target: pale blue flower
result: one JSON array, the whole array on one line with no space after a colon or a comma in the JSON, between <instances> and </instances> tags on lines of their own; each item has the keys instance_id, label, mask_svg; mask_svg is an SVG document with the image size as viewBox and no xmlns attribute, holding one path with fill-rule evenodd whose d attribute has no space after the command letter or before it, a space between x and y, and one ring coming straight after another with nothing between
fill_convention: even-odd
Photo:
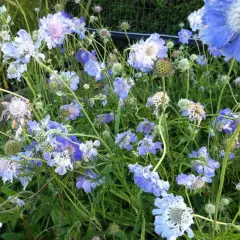
<instances>
[{"instance_id":1,"label":"pale blue flower","mask_svg":"<svg viewBox=\"0 0 240 240\"><path fill-rule=\"evenodd\" d=\"M151 135L146 135L143 140L139 141L137 149L138 149L138 152L140 156L150 153L154 154L155 155L158 150L162 150L162 143L160 142L153 142L153 136Z\"/></svg>"},{"instance_id":2,"label":"pale blue flower","mask_svg":"<svg viewBox=\"0 0 240 240\"><path fill-rule=\"evenodd\" d=\"M135 143L137 140L137 136L129 130L128 131L121 133L117 134L116 138L115 139L115 143L118 144L121 149L123 148L127 150L128 150L128 151L133 149L132 143Z\"/></svg>"},{"instance_id":3,"label":"pale blue flower","mask_svg":"<svg viewBox=\"0 0 240 240\"><path fill-rule=\"evenodd\" d=\"M180 33L179 31L178 34L179 38L179 42L183 44L188 44L189 39L192 37L192 32L188 30L184 29L181 29Z\"/></svg>"}]
</instances>

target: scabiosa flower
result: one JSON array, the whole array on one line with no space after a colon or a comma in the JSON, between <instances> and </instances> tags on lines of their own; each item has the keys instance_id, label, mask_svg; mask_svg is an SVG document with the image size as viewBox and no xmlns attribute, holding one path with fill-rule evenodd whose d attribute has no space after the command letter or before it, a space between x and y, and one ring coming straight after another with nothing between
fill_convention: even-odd
<instances>
[{"instance_id":1,"label":"scabiosa flower","mask_svg":"<svg viewBox=\"0 0 240 240\"><path fill-rule=\"evenodd\" d=\"M34 43L29 33L28 33L24 30L20 30L17 34L19 35L13 39L15 40L11 42L7 42L2 45L2 49L4 59L8 60L12 58L16 60L16 62L27 63L31 62L30 61L31 57L35 57L36 60L40 57L44 59L44 55L38 52L39 44L34 44Z\"/></svg>"},{"instance_id":2,"label":"scabiosa flower","mask_svg":"<svg viewBox=\"0 0 240 240\"><path fill-rule=\"evenodd\" d=\"M168 93L162 92L157 92L156 94L151 97L147 99L146 107L153 107L154 109L154 114L157 115L158 115L158 113L160 109L160 107L161 107L165 108L166 106L169 102L169 98L167 94Z\"/></svg>"},{"instance_id":3,"label":"scabiosa flower","mask_svg":"<svg viewBox=\"0 0 240 240\"><path fill-rule=\"evenodd\" d=\"M220 150L219 155L219 157L224 158L226 153L225 154L225 150ZM228 159L231 160L235 158L235 154L231 152L230 152L228 156Z\"/></svg>"},{"instance_id":4,"label":"scabiosa flower","mask_svg":"<svg viewBox=\"0 0 240 240\"><path fill-rule=\"evenodd\" d=\"M80 151L80 146L81 142L79 142L76 136L69 136L68 138L60 136L61 135L56 135L55 148L59 152L61 152L67 150L69 154L73 159L73 160L77 161L82 160L83 154L81 150Z\"/></svg>"},{"instance_id":5,"label":"scabiosa flower","mask_svg":"<svg viewBox=\"0 0 240 240\"><path fill-rule=\"evenodd\" d=\"M134 84L133 80L131 78L127 80L123 78L118 77L116 78L115 79L115 80L113 84L114 86L114 93L117 93L119 96L120 100L125 100L123 99L127 98L129 92L131 88Z\"/></svg>"},{"instance_id":6,"label":"scabiosa flower","mask_svg":"<svg viewBox=\"0 0 240 240\"><path fill-rule=\"evenodd\" d=\"M98 62L94 60L90 60L86 62L84 66L84 70L89 76L93 77L98 81L103 79L104 75L102 71L103 67L103 65L102 65Z\"/></svg>"},{"instance_id":7,"label":"scabiosa flower","mask_svg":"<svg viewBox=\"0 0 240 240\"><path fill-rule=\"evenodd\" d=\"M196 61L199 65L204 66L207 64L207 60L203 55L199 55Z\"/></svg>"},{"instance_id":8,"label":"scabiosa flower","mask_svg":"<svg viewBox=\"0 0 240 240\"><path fill-rule=\"evenodd\" d=\"M121 149L123 148L127 150L128 150L128 151L133 149L133 146L131 144L136 142L137 141L137 137L133 132L132 134L131 130L128 130L128 131L121 133L117 134L116 138L115 139L115 143L118 144Z\"/></svg>"},{"instance_id":9,"label":"scabiosa flower","mask_svg":"<svg viewBox=\"0 0 240 240\"><path fill-rule=\"evenodd\" d=\"M86 171L85 175L78 178L76 184L76 188L78 189L82 189L87 193L89 193L98 186L102 184L104 180L102 179L97 179L99 176L95 173L91 171Z\"/></svg>"},{"instance_id":10,"label":"scabiosa flower","mask_svg":"<svg viewBox=\"0 0 240 240\"><path fill-rule=\"evenodd\" d=\"M60 113L64 118L66 120L76 120L78 116L83 116L83 114L81 114L81 108L79 104L75 101L74 101L70 104L64 105L60 107Z\"/></svg>"},{"instance_id":11,"label":"scabiosa flower","mask_svg":"<svg viewBox=\"0 0 240 240\"><path fill-rule=\"evenodd\" d=\"M195 159L193 162L194 168L198 173L199 174L205 177L204 179L205 181L211 183L212 181L212 177L216 176L215 175L215 170L219 168L220 166L220 164L210 157L206 147L202 147L197 151L193 151L192 153L188 154L188 157L191 158Z\"/></svg>"},{"instance_id":12,"label":"scabiosa flower","mask_svg":"<svg viewBox=\"0 0 240 240\"><path fill-rule=\"evenodd\" d=\"M169 182L161 180L159 177L158 173L149 171L152 167L152 165L145 167L142 166L137 163L133 165L132 164L128 165L130 172L134 173L134 180L135 184L146 192L151 193L158 197L166 195L169 188L170 187Z\"/></svg>"},{"instance_id":13,"label":"scabiosa flower","mask_svg":"<svg viewBox=\"0 0 240 240\"><path fill-rule=\"evenodd\" d=\"M239 16L240 4L239 0L226 0L224 1L207 1L205 4L205 8L203 17L204 19L204 23L205 27L200 31L200 37L203 42L207 44L215 47L221 50L224 56L229 58L233 57L240 62L240 54L239 50L240 38L240 23Z\"/></svg>"},{"instance_id":14,"label":"scabiosa flower","mask_svg":"<svg viewBox=\"0 0 240 240\"><path fill-rule=\"evenodd\" d=\"M197 11L192 12L188 17L188 20L190 24L191 29L195 32L195 31L200 30L202 29L204 25L203 26L203 21L202 19L204 11L204 7L202 8Z\"/></svg>"},{"instance_id":15,"label":"scabiosa flower","mask_svg":"<svg viewBox=\"0 0 240 240\"><path fill-rule=\"evenodd\" d=\"M218 118L214 120L213 125L214 126L216 126L216 130L220 132L224 132L230 134L232 134L236 129L238 124L236 120L237 116L228 108L223 110L222 109L220 110Z\"/></svg>"},{"instance_id":16,"label":"scabiosa flower","mask_svg":"<svg viewBox=\"0 0 240 240\"><path fill-rule=\"evenodd\" d=\"M209 203L205 205L204 208L206 212L206 213L210 214L210 215L215 213L215 206L213 204Z\"/></svg>"},{"instance_id":17,"label":"scabiosa flower","mask_svg":"<svg viewBox=\"0 0 240 240\"><path fill-rule=\"evenodd\" d=\"M18 175L21 171L20 170L21 166L18 162L7 159L0 157L0 176L2 179L3 183L5 183L7 181L13 182L13 179L16 178L17 178L17 173Z\"/></svg>"},{"instance_id":18,"label":"scabiosa flower","mask_svg":"<svg viewBox=\"0 0 240 240\"><path fill-rule=\"evenodd\" d=\"M198 126L200 125L202 120L206 118L206 112L204 111L204 107L199 103L195 103L191 101L189 101L186 109L183 109L182 114L184 116L188 116L190 121L194 121L194 120L198 122Z\"/></svg>"},{"instance_id":19,"label":"scabiosa flower","mask_svg":"<svg viewBox=\"0 0 240 240\"><path fill-rule=\"evenodd\" d=\"M85 143L81 143L79 146L79 149L82 151L83 155L83 160L87 162L89 161L96 160L97 158L98 152L96 147L100 146L100 141L98 140L93 141L95 142L91 141L86 141Z\"/></svg>"},{"instance_id":20,"label":"scabiosa flower","mask_svg":"<svg viewBox=\"0 0 240 240\"><path fill-rule=\"evenodd\" d=\"M97 53L93 50L90 52L85 49L82 49L78 51L76 55L77 60L82 64L84 64L91 60L96 61L97 61L96 54Z\"/></svg>"},{"instance_id":21,"label":"scabiosa flower","mask_svg":"<svg viewBox=\"0 0 240 240\"><path fill-rule=\"evenodd\" d=\"M18 125L24 125L26 120L31 118L31 113L30 104L29 100L15 97L14 96L11 100L11 102L2 102L4 109L0 118L0 122L3 118L10 119L12 119L12 128L17 128Z\"/></svg>"},{"instance_id":22,"label":"scabiosa flower","mask_svg":"<svg viewBox=\"0 0 240 240\"><path fill-rule=\"evenodd\" d=\"M178 63L178 68L183 72L184 72L190 69L191 68L191 64L187 58L185 58L181 59Z\"/></svg>"},{"instance_id":23,"label":"scabiosa flower","mask_svg":"<svg viewBox=\"0 0 240 240\"><path fill-rule=\"evenodd\" d=\"M157 151L158 150L162 150L162 143L160 142L153 142L153 136L151 135L146 135L143 140L139 141L137 149L138 149L138 152L140 156L150 153L154 154L155 155Z\"/></svg>"},{"instance_id":24,"label":"scabiosa flower","mask_svg":"<svg viewBox=\"0 0 240 240\"><path fill-rule=\"evenodd\" d=\"M155 228L155 232L165 238L169 240L174 240L183 235L186 230L189 238L193 238L194 235L192 230L190 227L193 223L193 214L192 216L193 211L191 208L187 207L182 196L174 196L173 194L169 194L160 199L161 198L155 198L155 206L159 208L153 210L152 212L155 217L155 223L154 221Z\"/></svg>"},{"instance_id":25,"label":"scabiosa flower","mask_svg":"<svg viewBox=\"0 0 240 240\"><path fill-rule=\"evenodd\" d=\"M112 113L108 113L110 114L101 114L96 116L96 122L100 124L106 124L112 122L114 119L114 114Z\"/></svg>"},{"instance_id":26,"label":"scabiosa flower","mask_svg":"<svg viewBox=\"0 0 240 240\"><path fill-rule=\"evenodd\" d=\"M180 173L176 178L177 184L179 185L183 185L189 189L192 190L196 190L201 188L205 185L205 181L204 177L197 176L197 178L195 175L191 174L188 175Z\"/></svg>"},{"instance_id":27,"label":"scabiosa flower","mask_svg":"<svg viewBox=\"0 0 240 240\"><path fill-rule=\"evenodd\" d=\"M64 41L65 34L69 34L71 32L69 28L69 26L67 22L67 19L62 12L59 12L55 14L48 14L47 17L42 17L44 18L40 19L39 36L40 40L44 40L47 44L48 48L51 49L61 45L65 42Z\"/></svg>"},{"instance_id":28,"label":"scabiosa flower","mask_svg":"<svg viewBox=\"0 0 240 240\"><path fill-rule=\"evenodd\" d=\"M16 78L19 82L20 80L20 79L23 73L27 71L27 64L15 62L11 62L7 70L7 78L10 79Z\"/></svg>"},{"instance_id":29,"label":"scabiosa flower","mask_svg":"<svg viewBox=\"0 0 240 240\"><path fill-rule=\"evenodd\" d=\"M167 48L165 45L165 40L161 39L159 34L155 33L154 33L145 41L141 40L140 42L135 44L131 46L131 50L129 54L128 63L137 70L140 70L144 72L148 72L153 68L154 64L155 61L159 58L163 58L167 57Z\"/></svg>"},{"instance_id":30,"label":"scabiosa flower","mask_svg":"<svg viewBox=\"0 0 240 240\"><path fill-rule=\"evenodd\" d=\"M100 13L102 11L102 7L98 5L97 5L92 8L95 13Z\"/></svg>"},{"instance_id":31,"label":"scabiosa flower","mask_svg":"<svg viewBox=\"0 0 240 240\"><path fill-rule=\"evenodd\" d=\"M47 160L47 164L51 167L56 167L54 171L60 175L65 175L67 172L67 170L72 171L73 169L72 161L69 153L68 150L66 150L62 152L58 152L44 153L43 155L46 160Z\"/></svg>"},{"instance_id":32,"label":"scabiosa flower","mask_svg":"<svg viewBox=\"0 0 240 240\"><path fill-rule=\"evenodd\" d=\"M178 34L179 38L179 42L183 44L188 44L189 39L192 37L192 32L188 30L184 29L181 29L180 33L179 31Z\"/></svg>"},{"instance_id":33,"label":"scabiosa flower","mask_svg":"<svg viewBox=\"0 0 240 240\"><path fill-rule=\"evenodd\" d=\"M138 125L136 130L137 132L141 132L147 134L151 133L151 132L154 128L154 124L155 126L154 122L150 122L148 119L144 119L144 121L139 123L139 125Z\"/></svg>"},{"instance_id":34,"label":"scabiosa flower","mask_svg":"<svg viewBox=\"0 0 240 240\"><path fill-rule=\"evenodd\" d=\"M111 36L109 30L105 28L103 28L99 30L99 33L100 37L105 38L109 38Z\"/></svg>"},{"instance_id":35,"label":"scabiosa flower","mask_svg":"<svg viewBox=\"0 0 240 240\"><path fill-rule=\"evenodd\" d=\"M79 38L82 39L85 37L86 28L85 27L86 24L83 17L79 18L75 18L77 17L73 18L68 18L67 17L66 22L68 25L68 29L69 29L71 33L75 33L78 34Z\"/></svg>"}]
</instances>

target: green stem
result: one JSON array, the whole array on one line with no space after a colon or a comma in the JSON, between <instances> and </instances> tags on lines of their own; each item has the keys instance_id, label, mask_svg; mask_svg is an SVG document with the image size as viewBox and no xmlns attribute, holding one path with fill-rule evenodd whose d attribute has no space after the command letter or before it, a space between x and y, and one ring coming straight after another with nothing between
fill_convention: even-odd
<instances>
[{"instance_id":1,"label":"green stem","mask_svg":"<svg viewBox=\"0 0 240 240\"><path fill-rule=\"evenodd\" d=\"M229 144L227 146L225 155L223 160L221 173L220 178L220 182L218 191L216 199L216 205L214 217L214 231L215 233L215 229L217 221L218 213L219 203L221 196L224 182L225 178L225 174L226 172L228 159L232 146L232 145L240 131L240 123L234 133L230 139Z\"/></svg>"},{"instance_id":2,"label":"green stem","mask_svg":"<svg viewBox=\"0 0 240 240\"><path fill-rule=\"evenodd\" d=\"M159 161L153 170L154 173L158 168L163 160L166 154L166 147L167 149L165 139L163 135L162 128L161 124L163 116L163 113L162 113L159 120L159 132L162 139L163 145L163 153Z\"/></svg>"}]
</instances>

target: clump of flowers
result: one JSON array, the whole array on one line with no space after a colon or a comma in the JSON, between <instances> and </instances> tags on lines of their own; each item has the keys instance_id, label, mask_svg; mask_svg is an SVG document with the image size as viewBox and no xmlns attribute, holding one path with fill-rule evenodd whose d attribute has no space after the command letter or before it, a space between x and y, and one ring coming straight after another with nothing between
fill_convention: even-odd
<instances>
[{"instance_id":1,"label":"clump of flowers","mask_svg":"<svg viewBox=\"0 0 240 240\"><path fill-rule=\"evenodd\" d=\"M147 99L146 107L152 107L154 108L154 112L152 112L156 115L158 115L158 113L161 108L164 109L165 109L167 105L169 102L169 98L166 92L157 92L156 94L151 97Z\"/></svg>"},{"instance_id":2,"label":"clump of flowers","mask_svg":"<svg viewBox=\"0 0 240 240\"><path fill-rule=\"evenodd\" d=\"M157 173L153 171L151 173L150 169L152 168L152 165L145 167L142 166L137 163L133 165L132 164L128 165L130 172L134 173L134 180L135 184L146 192L151 193L157 197L166 195L168 190L170 186L169 183L160 179L158 174Z\"/></svg>"},{"instance_id":3,"label":"clump of flowers","mask_svg":"<svg viewBox=\"0 0 240 240\"><path fill-rule=\"evenodd\" d=\"M137 136L129 130L128 131L121 133L118 134L115 139L115 143L118 144L121 149L123 148L127 150L128 150L128 151L133 149L132 143L135 143L137 140Z\"/></svg>"},{"instance_id":4,"label":"clump of flowers","mask_svg":"<svg viewBox=\"0 0 240 240\"><path fill-rule=\"evenodd\" d=\"M135 44L131 46L131 50L129 54L128 63L133 67L138 70L145 72L149 72L154 66L154 62L159 58L165 58L167 55L167 47L165 46L165 42L164 40L160 38L160 35L155 33L150 36L146 41L141 40L140 42Z\"/></svg>"},{"instance_id":5,"label":"clump of flowers","mask_svg":"<svg viewBox=\"0 0 240 240\"><path fill-rule=\"evenodd\" d=\"M24 126L26 121L31 118L31 112L30 103L28 99L22 98L13 97L10 102L2 102L4 109L0 118L0 122L1 121L4 119L9 120L7 119L11 119L12 121L12 128L16 128L20 125Z\"/></svg>"},{"instance_id":6,"label":"clump of flowers","mask_svg":"<svg viewBox=\"0 0 240 240\"><path fill-rule=\"evenodd\" d=\"M185 205L184 200L181 196L174 196L172 193L161 198L156 198L155 205L157 208L152 211L153 215L155 215L155 220L154 224L156 233L169 240L176 239L184 234L185 230L187 233L189 238L193 238L194 235L192 230L190 227L193 223L193 210Z\"/></svg>"}]
</instances>

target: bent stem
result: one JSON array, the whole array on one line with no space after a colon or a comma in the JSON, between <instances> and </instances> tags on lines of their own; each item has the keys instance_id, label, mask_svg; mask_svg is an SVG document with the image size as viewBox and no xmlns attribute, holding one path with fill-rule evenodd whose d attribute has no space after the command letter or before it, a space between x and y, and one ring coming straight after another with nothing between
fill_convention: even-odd
<instances>
[{"instance_id":1,"label":"bent stem","mask_svg":"<svg viewBox=\"0 0 240 240\"><path fill-rule=\"evenodd\" d=\"M162 139L163 145L163 153L158 163L153 170L154 173L158 168L163 160L166 154L166 144L165 139L163 135L161 123L162 123L163 113L162 113L159 120L159 132Z\"/></svg>"}]
</instances>

